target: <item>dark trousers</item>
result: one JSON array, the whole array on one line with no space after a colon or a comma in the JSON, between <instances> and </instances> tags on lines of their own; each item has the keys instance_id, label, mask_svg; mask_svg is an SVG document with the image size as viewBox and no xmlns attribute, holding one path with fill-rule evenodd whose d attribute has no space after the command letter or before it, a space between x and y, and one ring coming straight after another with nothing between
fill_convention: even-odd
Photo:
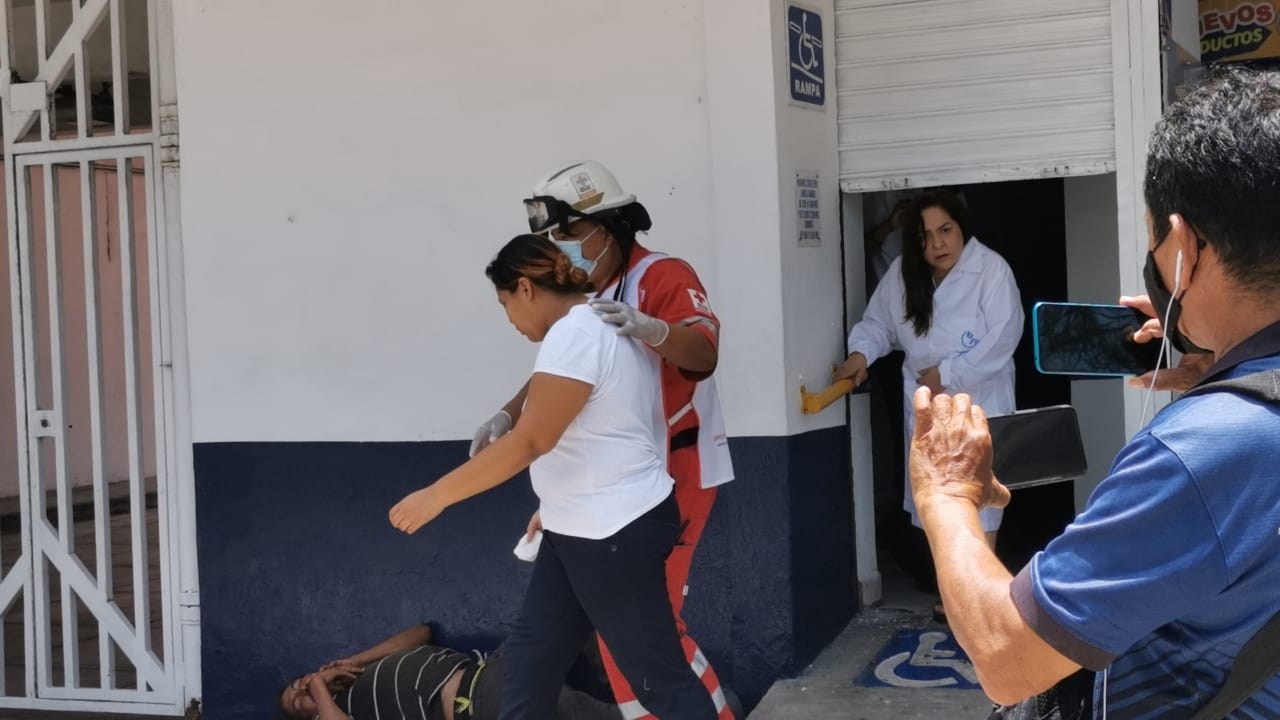
<instances>
[{"instance_id":1,"label":"dark trousers","mask_svg":"<svg viewBox=\"0 0 1280 720\"><path fill-rule=\"evenodd\" d=\"M662 720L715 720L717 714L712 699L684 657L666 587L665 562L680 532L678 507L673 495L612 536L598 541L545 532L520 616L506 642L501 720L545 720L556 717L557 697L568 670L593 629L599 633L643 706Z\"/></svg>"}]
</instances>

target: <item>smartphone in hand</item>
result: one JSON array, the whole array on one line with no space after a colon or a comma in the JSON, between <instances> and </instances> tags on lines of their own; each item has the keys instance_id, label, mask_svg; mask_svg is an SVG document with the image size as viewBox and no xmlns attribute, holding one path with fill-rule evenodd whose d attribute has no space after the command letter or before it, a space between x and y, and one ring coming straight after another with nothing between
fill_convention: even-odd
<instances>
[{"instance_id":1,"label":"smartphone in hand","mask_svg":"<svg viewBox=\"0 0 1280 720\"><path fill-rule=\"evenodd\" d=\"M1128 306L1040 302L1034 306L1032 314L1035 360L1037 371L1047 374L1065 374L1079 376L1121 376L1140 375L1155 368L1159 359L1161 342L1136 343L1132 336L1148 319L1145 314Z\"/></svg>"},{"instance_id":2,"label":"smartphone in hand","mask_svg":"<svg viewBox=\"0 0 1280 720\"><path fill-rule=\"evenodd\" d=\"M993 469L998 479L1010 489L1015 489L1075 480L1087 472L1088 466L1076 412L1071 405L1057 405L988 417L988 425L992 439Z\"/></svg>"}]
</instances>

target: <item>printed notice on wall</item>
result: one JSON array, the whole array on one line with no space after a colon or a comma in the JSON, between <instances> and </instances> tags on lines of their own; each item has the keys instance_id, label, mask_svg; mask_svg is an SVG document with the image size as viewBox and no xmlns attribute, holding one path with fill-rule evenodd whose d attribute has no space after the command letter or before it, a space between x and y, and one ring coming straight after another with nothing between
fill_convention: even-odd
<instances>
[{"instance_id":1,"label":"printed notice on wall","mask_svg":"<svg viewBox=\"0 0 1280 720\"><path fill-rule=\"evenodd\" d=\"M799 247L821 247L821 228L819 208L819 177L817 172L801 171L796 174L797 219L798 241Z\"/></svg>"}]
</instances>

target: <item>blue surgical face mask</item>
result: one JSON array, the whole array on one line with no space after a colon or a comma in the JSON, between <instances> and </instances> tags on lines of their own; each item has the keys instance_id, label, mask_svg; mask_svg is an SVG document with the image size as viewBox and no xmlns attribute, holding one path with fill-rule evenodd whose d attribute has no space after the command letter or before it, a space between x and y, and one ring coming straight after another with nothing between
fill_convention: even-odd
<instances>
[{"instance_id":1,"label":"blue surgical face mask","mask_svg":"<svg viewBox=\"0 0 1280 720\"><path fill-rule=\"evenodd\" d=\"M598 232L601 226L597 225L589 234L580 239L558 240L553 239L553 243L568 257L574 266L581 269L589 275L594 271L598 261L608 249L608 244L595 259L585 258L582 252L583 244Z\"/></svg>"}]
</instances>

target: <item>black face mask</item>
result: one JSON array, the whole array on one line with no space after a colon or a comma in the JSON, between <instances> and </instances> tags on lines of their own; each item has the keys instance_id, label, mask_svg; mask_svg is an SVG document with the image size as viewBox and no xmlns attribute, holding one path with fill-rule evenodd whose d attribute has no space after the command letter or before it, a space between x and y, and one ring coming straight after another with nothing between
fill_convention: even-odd
<instances>
[{"instance_id":1,"label":"black face mask","mask_svg":"<svg viewBox=\"0 0 1280 720\"><path fill-rule=\"evenodd\" d=\"M1167 323L1164 330L1174 348L1184 354L1211 354L1212 351L1201 348L1190 341L1178 328L1181 312L1180 299L1174 298L1162 280L1155 260L1153 251L1149 251L1143 271L1143 276L1148 295L1161 323Z\"/></svg>"}]
</instances>

